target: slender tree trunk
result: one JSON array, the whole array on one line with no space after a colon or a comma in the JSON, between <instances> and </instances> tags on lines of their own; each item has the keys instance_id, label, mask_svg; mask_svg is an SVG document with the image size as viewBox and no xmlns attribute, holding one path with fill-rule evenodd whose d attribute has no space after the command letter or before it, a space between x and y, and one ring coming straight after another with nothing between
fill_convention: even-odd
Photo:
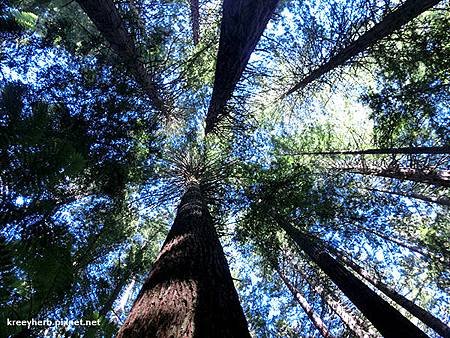
<instances>
[{"instance_id":1,"label":"slender tree trunk","mask_svg":"<svg viewBox=\"0 0 450 338\"><path fill-rule=\"evenodd\" d=\"M218 236L213 225L213 221L204 202L198 183L191 183L181 200L175 220L148 278L141 290L124 325L120 330L117 337L237 337L250 337L245 319Z\"/></svg>"},{"instance_id":2,"label":"slender tree trunk","mask_svg":"<svg viewBox=\"0 0 450 338\"><path fill-rule=\"evenodd\" d=\"M390 242L407 249L411 251L419 254L425 257L432 258L432 254L426 251L421 248L406 242L400 240L395 238L390 235L379 232L363 226L359 224L353 226L357 228L370 233L385 240L386 241Z\"/></svg>"},{"instance_id":3,"label":"slender tree trunk","mask_svg":"<svg viewBox=\"0 0 450 338\"><path fill-rule=\"evenodd\" d=\"M440 0L407 0L395 10L384 17L382 21L376 24L370 29L353 42L338 52L327 61L298 82L289 90L283 96L289 95L298 90L302 89L307 85L332 70L344 64L378 42L382 39L390 35L407 23L440 2Z\"/></svg>"},{"instance_id":4,"label":"slender tree trunk","mask_svg":"<svg viewBox=\"0 0 450 338\"><path fill-rule=\"evenodd\" d=\"M400 180L404 180L433 185L440 187L450 187L450 170L442 170L406 168L396 167L388 168L366 167L345 167L343 168L336 168L337 170L341 170L356 174L377 176L379 177L392 178Z\"/></svg>"},{"instance_id":5,"label":"slender tree trunk","mask_svg":"<svg viewBox=\"0 0 450 338\"><path fill-rule=\"evenodd\" d=\"M404 197L412 199L416 199L431 203L439 204L445 206L450 206L450 198L443 196L437 197L433 196L429 196L413 192L406 193L386 190L373 188L365 188L361 187L360 189L369 190L369 191L378 192Z\"/></svg>"},{"instance_id":6,"label":"slender tree trunk","mask_svg":"<svg viewBox=\"0 0 450 338\"><path fill-rule=\"evenodd\" d=\"M275 267L275 269L284 283L292 294L296 300L305 312L315 327L320 333L324 338L332 338L334 337L331 333L318 314L314 311L312 307L302 295L298 289L293 285L289 281L279 267Z\"/></svg>"},{"instance_id":7,"label":"slender tree trunk","mask_svg":"<svg viewBox=\"0 0 450 338\"><path fill-rule=\"evenodd\" d=\"M294 156L313 155L311 156L320 155L347 155L382 154L450 154L450 146L445 146L441 147L414 147L392 148L368 149L364 150L348 151L330 151L308 152L303 152L288 154L282 154L285 156Z\"/></svg>"},{"instance_id":8,"label":"slender tree trunk","mask_svg":"<svg viewBox=\"0 0 450 338\"><path fill-rule=\"evenodd\" d=\"M229 114L225 108L226 103L231 97L237 83L241 77L251 55L276 7L279 0L223 0L223 13L221 25L219 47L216 62L215 78L212 95L206 119L206 124L205 133L207 134L215 129L218 122Z\"/></svg>"},{"instance_id":9,"label":"slender tree trunk","mask_svg":"<svg viewBox=\"0 0 450 338\"><path fill-rule=\"evenodd\" d=\"M117 282L109 297L103 305L98 312L100 318L105 318L107 315L112 309L114 303L118 297L125 284L127 280L127 278L123 278L118 281ZM98 329L98 328L94 326L87 328L87 329L85 333L87 337L95 337L95 333L96 333ZM75 334L80 335L79 329L77 326L75 329Z\"/></svg>"},{"instance_id":10,"label":"slender tree trunk","mask_svg":"<svg viewBox=\"0 0 450 338\"><path fill-rule=\"evenodd\" d=\"M193 41L194 45L198 45L200 38L200 27L199 23L200 17L199 4L199 0L189 0L191 17L191 22Z\"/></svg>"},{"instance_id":11,"label":"slender tree trunk","mask_svg":"<svg viewBox=\"0 0 450 338\"><path fill-rule=\"evenodd\" d=\"M428 337L422 331L413 324L398 311L365 284L331 256L319 245L304 234L276 215L276 219L278 223L292 239L308 256L339 288L367 318L383 336L387 338L410 337Z\"/></svg>"},{"instance_id":12,"label":"slender tree trunk","mask_svg":"<svg viewBox=\"0 0 450 338\"><path fill-rule=\"evenodd\" d=\"M153 78L147 71L139 58L134 41L129 35L117 10L112 0L76 0L87 15L110 45L114 52L118 54L122 61L129 69L137 81L141 86L149 98L156 109L165 116L167 116L167 110L165 106L164 101L161 95L159 86Z\"/></svg>"},{"instance_id":13,"label":"slender tree trunk","mask_svg":"<svg viewBox=\"0 0 450 338\"><path fill-rule=\"evenodd\" d=\"M444 338L450 338L450 328L446 324L436 317L413 302L397 292L392 288L373 276L368 272L356 263L337 250L328 246L330 248L340 262L348 266L383 293L405 309Z\"/></svg>"},{"instance_id":14,"label":"slender tree trunk","mask_svg":"<svg viewBox=\"0 0 450 338\"><path fill-rule=\"evenodd\" d=\"M295 271L300 274L303 279L310 285L314 292L318 294L341 319L344 324L358 337L364 338L369 337L377 337L377 334L372 330L366 330L364 323L361 319L355 316L342 305L340 301L333 296L333 295L326 292L323 287L311 281L305 273L301 269L295 268Z\"/></svg>"},{"instance_id":15,"label":"slender tree trunk","mask_svg":"<svg viewBox=\"0 0 450 338\"><path fill-rule=\"evenodd\" d=\"M120 280L119 280L112 291L110 296L106 302L101 308L99 312L99 316L102 317L106 317L106 315L110 312L112 308L114 303L118 297L121 291L125 285L127 280L128 279L124 278Z\"/></svg>"}]
</instances>

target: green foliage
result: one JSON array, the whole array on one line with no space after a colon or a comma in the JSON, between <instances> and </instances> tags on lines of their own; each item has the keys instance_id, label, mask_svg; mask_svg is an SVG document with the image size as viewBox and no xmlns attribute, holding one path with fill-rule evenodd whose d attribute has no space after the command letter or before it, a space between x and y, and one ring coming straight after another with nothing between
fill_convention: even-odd
<instances>
[{"instance_id":1,"label":"green foliage","mask_svg":"<svg viewBox=\"0 0 450 338\"><path fill-rule=\"evenodd\" d=\"M35 29L38 18L39 17L35 14L31 12L27 12L23 11L22 12L16 11L12 11L12 15L17 23L19 25L25 29L29 29L31 30Z\"/></svg>"},{"instance_id":2,"label":"green foliage","mask_svg":"<svg viewBox=\"0 0 450 338\"><path fill-rule=\"evenodd\" d=\"M238 263L240 291L253 333L259 337L293 337L314 331L273 272L273 265L285 254L304 259L273 217L282 216L304 233L324 239L395 286L417 291L416 276L429 283L428 292L417 292L420 305L442 315L448 284L449 235L448 209L386 193L374 193L375 188L396 192L420 192L432 196L445 195L447 190L332 171L334 165L356 162L364 166L425 167L448 169L447 157L298 157L288 153L385 146L448 144L449 9L430 11L371 50L368 58L358 59L360 66L352 78L336 72L324 80L335 79L328 90L307 91L291 100L278 99L288 86L356 37L394 7L393 2L335 1L281 2L235 92L231 108L236 118L226 122L230 128L204 138L203 121L213 84L220 27L221 1L201 3L201 42L193 47L186 1L144 1L114 2L127 30L136 46L139 61L164 91L163 102L173 106L174 114L162 122L128 63L116 55L77 2L57 1L13 1L0 8L1 49L0 56L0 289L0 337L10 334L3 318L28 319L33 317L101 319L100 328L52 328L50 332L68 336L114 336L156 257L173 215L174 203L190 180L199 180L219 232L231 236L231 246L250 250ZM322 300L311 298L309 288L301 289L335 331L346 335L339 320L328 315ZM137 281L124 311L111 315L131 281ZM397 244L414 245L430 254L424 259ZM367 93L360 83L375 75L378 84ZM364 118L365 109L355 98L360 95L373 112L370 120ZM329 285L324 275L316 273L316 282ZM42 335L36 328L29 334Z\"/></svg>"},{"instance_id":3,"label":"green foliage","mask_svg":"<svg viewBox=\"0 0 450 338\"><path fill-rule=\"evenodd\" d=\"M379 84L378 88L363 96L363 100L374 110L372 116L375 122L376 143L382 146L391 146L395 144L423 144L431 141L437 144L445 144L449 142L449 123L447 106L450 99L449 85L448 81L450 64L450 41L447 32L450 28L450 18L448 9L429 12L419 20L412 22L395 37L380 44L373 53L379 68L377 75Z\"/></svg>"}]
</instances>

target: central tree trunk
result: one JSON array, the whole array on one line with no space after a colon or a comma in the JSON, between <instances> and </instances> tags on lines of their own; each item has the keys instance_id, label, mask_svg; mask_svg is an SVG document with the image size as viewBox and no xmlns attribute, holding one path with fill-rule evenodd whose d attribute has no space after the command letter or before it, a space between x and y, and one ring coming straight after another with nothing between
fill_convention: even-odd
<instances>
[{"instance_id":1,"label":"central tree trunk","mask_svg":"<svg viewBox=\"0 0 450 338\"><path fill-rule=\"evenodd\" d=\"M204 202L198 183L193 183L188 188L181 200L174 223L147 280L144 284L125 323L119 332L117 337L235 337L250 337L246 322L218 236L213 225L213 221Z\"/></svg>"}]
</instances>

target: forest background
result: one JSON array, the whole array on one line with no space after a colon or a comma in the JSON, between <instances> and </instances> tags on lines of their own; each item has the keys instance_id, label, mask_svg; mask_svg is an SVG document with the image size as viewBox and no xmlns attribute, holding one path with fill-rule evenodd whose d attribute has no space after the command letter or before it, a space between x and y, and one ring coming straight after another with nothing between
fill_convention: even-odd
<instances>
[{"instance_id":1,"label":"forest background","mask_svg":"<svg viewBox=\"0 0 450 338\"><path fill-rule=\"evenodd\" d=\"M175 337L212 332L222 337L351 337L450 336L450 282L449 162L450 10L448 1L277 0L147 0L43 1L15 0L0 2L0 336L134 336L168 336L168 322ZM99 327L65 326L7 327L7 320L33 319L100 319ZM142 306L156 302L154 313L142 311ZM231 331L219 322L238 323Z\"/></svg>"}]
</instances>

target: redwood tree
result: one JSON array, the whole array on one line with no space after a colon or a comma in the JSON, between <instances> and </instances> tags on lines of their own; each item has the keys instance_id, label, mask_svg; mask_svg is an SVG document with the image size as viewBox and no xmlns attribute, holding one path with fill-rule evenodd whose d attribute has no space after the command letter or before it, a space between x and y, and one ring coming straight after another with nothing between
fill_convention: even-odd
<instances>
[{"instance_id":1,"label":"redwood tree","mask_svg":"<svg viewBox=\"0 0 450 338\"><path fill-rule=\"evenodd\" d=\"M427 10L440 2L440 0L425 0L421 1L411 0L407 0L394 11L385 16L383 20L375 25L357 39L349 44L344 48L340 50L326 62L315 69L309 74L298 82L284 94L286 96L300 90L309 84L335 68L344 64L356 56L365 51L382 39L388 36L407 23Z\"/></svg>"},{"instance_id":2,"label":"redwood tree","mask_svg":"<svg viewBox=\"0 0 450 338\"><path fill-rule=\"evenodd\" d=\"M407 319L397 310L384 300L348 270L315 242L278 216L275 216L278 223L286 232L288 235L307 255L344 293L352 302L359 309L384 337L426 337L428 336Z\"/></svg>"},{"instance_id":3,"label":"redwood tree","mask_svg":"<svg viewBox=\"0 0 450 338\"><path fill-rule=\"evenodd\" d=\"M224 0L223 5L223 13L221 25L219 48L216 60L216 66L213 90L206 120L206 127L205 132L207 133L215 129L219 121L230 113L226 111L225 106L232 94L248 62L251 55L276 7L278 0Z\"/></svg>"},{"instance_id":4,"label":"redwood tree","mask_svg":"<svg viewBox=\"0 0 450 338\"><path fill-rule=\"evenodd\" d=\"M119 332L117 337L249 337L247 325L221 245L206 205L198 182L190 182L179 204L176 218L149 276L142 288L125 323Z\"/></svg>"}]
</instances>

